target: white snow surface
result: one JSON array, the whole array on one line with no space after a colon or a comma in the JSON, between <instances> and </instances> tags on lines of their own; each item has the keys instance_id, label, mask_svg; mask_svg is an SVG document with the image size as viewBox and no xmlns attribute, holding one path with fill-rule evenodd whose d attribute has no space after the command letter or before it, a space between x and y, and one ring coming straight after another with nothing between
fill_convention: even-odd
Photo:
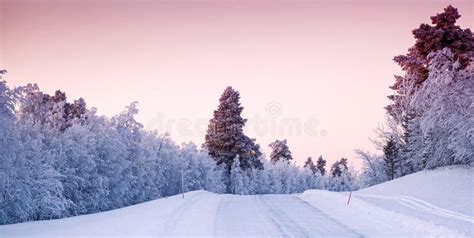
<instances>
[{"instance_id":1,"label":"white snow surface","mask_svg":"<svg viewBox=\"0 0 474 238\"><path fill-rule=\"evenodd\" d=\"M353 192L348 205L349 192L340 193L318 190L309 190L302 194L284 195L252 195L246 196L223 194L216 194L204 191L185 192L184 199L179 195L107 212L55 220L30 222L0 226L0 237L171 237L187 237L206 236L231 237L395 237L474 237L474 178L474 168L449 167L431 171L424 171L358 191Z\"/></svg>"}]
</instances>

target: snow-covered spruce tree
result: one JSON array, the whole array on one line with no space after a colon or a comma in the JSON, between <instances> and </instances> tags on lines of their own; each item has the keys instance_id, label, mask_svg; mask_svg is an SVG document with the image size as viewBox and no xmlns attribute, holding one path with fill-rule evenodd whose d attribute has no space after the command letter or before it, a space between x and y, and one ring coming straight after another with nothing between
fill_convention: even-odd
<instances>
[{"instance_id":1,"label":"snow-covered spruce tree","mask_svg":"<svg viewBox=\"0 0 474 238\"><path fill-rule=\"evenodd\" d=\"M270 159L272 163L276 163L278 161L284 161L288 162L292 160L293 159L291 153L287 144L287 140L285 139L283 140L277 140L268 145L272 150L271 154L270 155Z\"/></svg>"},{"instance_id":2,"label":"snow-covered spruce tree","mask_svg":"<svg viewBox=\"0 0 474 238\"><path fill-rule=\"evenodd\" d=\"M323 159L322 155L320 155L317 161L317 163L316 167L319 172L321 176L324 176L326 172L325 168L326 164L326 160Z\"/></svg>"},{"instance_id":3,"label":"snow-covered spruce tree","mask_svg":"<svg viewBox=\"0 0 474 238\"><path fill-rule=\"evenodd\" d=\"M402 176L422 170L426 165L426 153L424 153L425 150L423 145L424 141L424 137L420 127L420 116L414 116L415 113L412 109L408 114L403 117L402 123L403 133L401 143L399 143L400 176Z\"/></svg>"},{"instance_id":4,"label":"snow-covered spruce tree","mask_svg":"<svg viewBox=\"0 0 474 238\"><path fill-rule=\"evenodd\" d=\"M314 174L316 174L317 170L317 169L313 162L311 157L308 157L303 167L306 169L308 169Z\"/></svg>"},{"instance_id":5,"label":"snow-covered spruce tree","mask_svg":"<svg viewBox=\"0 0 474 238\"><path fill-rule=\"evenodd\" d=\"M263 168L262 164L260 160L261 154L259 146L254 140L245 135L243 131L246 121L241 115L243 108L240 104L240 97L239 93L231 87L227 87L219 99L219 104L218 109L214 111L214 115L209 124L203 147L208 151L210 156L216 161L217 165L223 165L229 176L235 158L239 158L239 165L244 170L255 168L259 169Z\"/></svg>"},{"instance_id":6,"label":"snow-covered spruce tree","mask_svg":"<svg viewBox=\"0 0 474 238\"><path fill-rule=\"evenodd\" d=\"M266 194L270 193L270 176L267 169L259 170L261 169L253 169L255 170L250 170L250 177L249 194ZM269 166L269 162L266 160L264 160L263 163L264 168L266 168Z\"/></svg>"},{"instance_id":7,"label":"snow-covered spruce tree","mask_svg":"<svg viewBox=\"0 0 474 238\"><path fill-rule=\"evenodd\" d=\"M230 192L234 194L238 194L243 195L248 194L246 187L247 189L247 187L245 183L245 176L244 172L241 167L239 158L234 158L232 166L230 176Z\"/></svg>"},{"instance_id":8,"label":"snow-covered spruce tree","mask_svg":"<svg viewBox=\"0 0 474 238\"><path fill-rule=\"evenodd\" d=\"M397 177L397 168L399 168L399 149L397 143L396 143L394 138L389 138L389 139L383 149L385 166L384 168L385 172L390 180L392 180Z\"/></svg>"},{"instance_id":9,"label":"snow-covered spruce tree","mask_svg":"<svg viewBox=\"0 0 474 238\"><path fill-rule=\"evenodd\" d=\"M402 176L412 173L416 170L415 169L413 161L410 157L412 153L411 149L412 149L409 145L412 140L416 137L415 132L415 122L416 118L414 112L410 110L407 114L403 116L401 123L402 130L403 130L401 138L401 142L399 145L399 170L400 168L399 175Z\"/></svg>"}]
</instances>

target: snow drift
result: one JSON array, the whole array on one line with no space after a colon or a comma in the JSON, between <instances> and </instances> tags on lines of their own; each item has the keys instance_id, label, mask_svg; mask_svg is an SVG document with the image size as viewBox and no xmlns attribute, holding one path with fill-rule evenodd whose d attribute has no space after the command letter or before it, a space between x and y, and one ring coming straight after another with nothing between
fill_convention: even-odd
<instances>
[{"instance_id":1,"label":"snow drift","mask_svg":"<svg viewBox=\"0 0 474 238\"><path fill-rule=\"evenodd\" d=\"M465 167L451 166L433 170L423 171L358 191L353 192L350 202L347 206L349 192L337 193L318 190L308 190L301 195L302 199L319 208L347 226L352 227L361 234L377 237L384 236L396 236L411 237L415 236L474 237L474 167Z\"/></svg>"}]
</instances>

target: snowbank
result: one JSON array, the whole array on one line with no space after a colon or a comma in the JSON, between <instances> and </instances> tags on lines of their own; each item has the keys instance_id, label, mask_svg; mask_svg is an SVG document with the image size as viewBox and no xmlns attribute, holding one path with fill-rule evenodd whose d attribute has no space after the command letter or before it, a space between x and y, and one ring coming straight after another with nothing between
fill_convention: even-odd
<instances>
[{"instance_id":1,"label":"snowbank","mask_svg":"<svg viewBox=\"0 0 474 238\"><path fill-rule=\"evenodd\" d=\"M0 226L0 237L39 237L43 238L48 237L142 237L161 237L173 234L175 226L178 225L176 219L180 218L181 212L188 210L199 201L208 200L203 204L212 204L216 194L203 191L194 191L185 194L185 199L180 195L160 199L120 209L99 213L54 220L29 222L17 224ZM194 225L196 229L182 229L183 231L192 230L199 233L201 229L206 229L205 221L209 219L204 214L200 214L201 222Z\"/></svg>"},{"instance_id":2,"label":"snowbank","mask_svg":"<svg viewBox=\"0 0 474 238\"><path fill-rule=\"evenodd\" d=\"M439 207L465 214L470 216L474 216L474 167L452 166L431 170L423 171L409 175L381 184L370 187L357 192L357 194L370 194L387 195L408 196L422 200Z\"/></svg>"},{"instance_id":3,"label":"snowbank","mask_svg":"<svg viewBox=\"0 0 474 238\"><path fill-rule=\"evenodd\" d=\"M459 237L474 237L473 196L474 187L473 182L474 169L454 166L431 171L423 171L358 191L353 192L349 205L347 205L349 193L341 193L317 190L309 190L300 195L302 199L338 220L345 225L366 236L372 237L389 236L415 237L424 236Z\"/></svg>"}]
</instances>

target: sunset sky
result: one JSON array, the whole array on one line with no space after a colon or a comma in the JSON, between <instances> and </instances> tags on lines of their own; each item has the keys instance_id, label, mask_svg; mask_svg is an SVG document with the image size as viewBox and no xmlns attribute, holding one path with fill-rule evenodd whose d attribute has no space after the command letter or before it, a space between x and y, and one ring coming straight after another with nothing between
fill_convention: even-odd
<instances>
[{"instance_id":1,"label":"sunset sky","mask_svg":"<svg viewBox=\"0 0 474 238\"><path fill-rule=\"evenodd\" d=\"M177 143L192 141L201 146L207 123L218 104L218 99L227 85L240 91L244 117L249 119L246 130L250 137L255 137L268 156L268 144L273 140L286 138L297 162L301 165L308 156L317 157L322 154L330 163L345 156L357 166L361 163L355 158L354 149L361 148L376 152L368 137L374 136L373 129L384 120L384 106L388 104L389 87L393 82L393 75L400 73L400 69L392 60L393 56L404 53L414 42L411 31L422 23L430 23L429 17L440 12L449 4L457 7L462 17L458 23L463 28L474 28L472 1L376 1L186 1L130 1L118 0L78 1L0 0L0 67L9 70L4 78L10 87L36 82L44 92L53 93L57 88L65 91L70 101L82 96L90 107L97 107L99 113L110 117L120 112L131 102L138 101L140 110L138 119L148 129L168 130ZM293 125L296 129L292 131L286 125Z\"/></svg>"}]
</instances>

